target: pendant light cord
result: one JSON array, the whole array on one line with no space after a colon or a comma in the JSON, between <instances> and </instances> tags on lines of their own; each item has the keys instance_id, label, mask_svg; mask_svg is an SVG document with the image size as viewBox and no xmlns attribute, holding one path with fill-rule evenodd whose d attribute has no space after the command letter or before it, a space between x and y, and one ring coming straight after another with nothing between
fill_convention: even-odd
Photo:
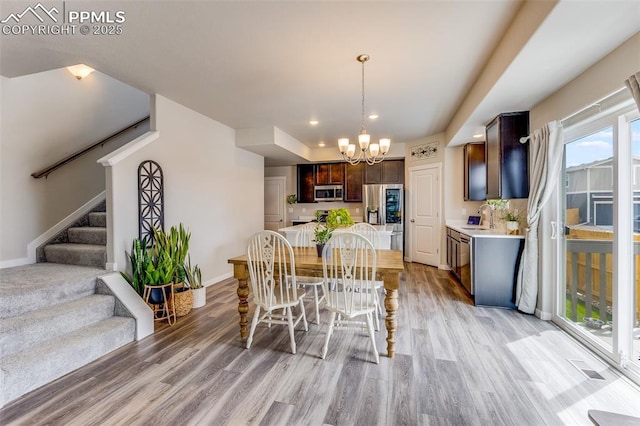
<instances>
[{"instance_id":1,"label":"pendant light cord","mask_svg":"<svg viewBox=\"0 0 640 426\"><path fill-rule=\"evenodd\" d=\"M364 119L365 115L365 83L364 78L365 74L364 71L364 67L365 61L361 61L362 67L362 99L361 108L362 112L361 119L361 133L365 133Z\"/></svg>"}]
</instances>

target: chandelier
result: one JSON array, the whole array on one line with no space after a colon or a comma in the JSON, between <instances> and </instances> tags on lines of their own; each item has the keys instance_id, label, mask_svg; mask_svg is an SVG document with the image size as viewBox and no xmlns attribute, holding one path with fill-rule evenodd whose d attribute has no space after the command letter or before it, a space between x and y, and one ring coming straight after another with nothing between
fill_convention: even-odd
<instances>
[{"instance_id":1,"label":"chandelier","mask_svg":"<svg viewBox=\"0 0 640 426\"><path fill-rule=\"evenodd\" d=\"M361 130L358 139L360 150L356 158L356 145L349 143L349 138L342 138L338 139L338 146L344 160L353 165L357 164L363 161L370 165L382 162L390 147L391 140L387 138L379 139L379 143L370 143L370 134L367 133L365 127L365 95L364 72L364 65L371 57L366 54L361 54L355 59L362 64L362 75Z\"/></svg>"}]
</instances>

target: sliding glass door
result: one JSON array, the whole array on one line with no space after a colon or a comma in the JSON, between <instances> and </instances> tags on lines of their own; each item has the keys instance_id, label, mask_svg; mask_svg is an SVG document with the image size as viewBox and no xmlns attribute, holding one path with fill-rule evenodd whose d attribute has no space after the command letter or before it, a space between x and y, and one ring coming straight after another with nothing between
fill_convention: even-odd
<instances>
[{"instance_id":1,"label":"sliding glass door","mask_svg":"<svg viewBox=\"0 0 640 426\"><path fill-rule=\"evenodd\" d=\"M640 119L635 105L626 103L603 114L598 111L564 129L565 144L563 169L559 180L557 229L558 241L556 314L554 320L562 327L640 382Z\"/></svg>"},{"instance_id":2,"label":"sliding glass door","mask_svg":"<svg viewBox=\"0 0 640 426\"><path fill-rule=\"evenodd\" d=\"M613 172L613 130L610 125L595 132L565 143L563 179L564 196L562 197L564 258L561 262L564 267L564 291L560 294L564 299L559 313L563 319L569 322L610 355L612 354L613 270Z\"/></svg>"}]
</instances>

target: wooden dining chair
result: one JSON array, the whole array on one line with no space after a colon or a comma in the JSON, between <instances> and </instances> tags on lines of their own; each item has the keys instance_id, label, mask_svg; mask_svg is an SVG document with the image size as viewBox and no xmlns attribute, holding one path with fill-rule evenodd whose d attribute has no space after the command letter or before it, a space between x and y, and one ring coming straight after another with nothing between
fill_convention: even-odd
<instances>
[{"instance_id":1,"label":"wooden dining chair","mask_svg":"<svg viewBox=\"0 0 640 426\"><path fill-rule=\"evenodd\" d=\"M371 242L361 235L349 232L335 234L324 247L322 258L324 279L323 284L323 289L325 296L325 306L330 312L330 318L321 357L325 358L333 331L337 329L367 329L376 363L380 363L375 341L373 319L377 308L375 280L376 270L376 253Z\"/></svg>"},{"instance_id":2,"label":"wooden dining chair","mask_svg":"<svg viewBox=\"0 0 640 426\"><path fill-rule=\"evenodd\" d=\"M324 300L324 293L319 298L319 289L321 293L322 282L322 278L302 275L296 275L296 281L299 286L306 289L311 287L312 291L312 294L304 298L307 300L313 300L315 311L315 323L320 325L320 305ZM316 226L316 222L311 222L300 226L295 239L295 246L300 247L315 247L314 239L315 235L314 231Z\"/></svg>"},{"instance_id":3,"label":"wooden dining chair","mask_svg":"<svg viewBox=\"0 0 640 426\"><path fill-rule=\"evenodd\" d=\"M294 329L301 320L304 325L304 330L308 332L308 326L304 306L303 298L305 294L304 290L299 288L296 283L294 254L291 246L283 236L275 232L266 230L257 233L250 238L247 250L247 261L253 293L253 299L256 305L246 348L250 348L256 327L260 323L266 323L269 327L273 324L287 324L289 329L290 341L292 353L296 354L296 347ZM292 308L299 305L300 312L294 319ZM260 315L261 309L265 313Z\"/></svg>"}]
</instances>

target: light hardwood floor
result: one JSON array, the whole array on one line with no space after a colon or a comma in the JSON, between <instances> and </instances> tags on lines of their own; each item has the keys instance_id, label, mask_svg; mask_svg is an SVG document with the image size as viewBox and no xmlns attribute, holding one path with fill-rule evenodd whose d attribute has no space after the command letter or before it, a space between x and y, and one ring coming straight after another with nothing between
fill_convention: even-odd
<instances>
[{"instance_id":1,"label":"light hardwood floor","mask_svg":"<svg viewBox=\"0 0 640 426\"><path fill-rule=\"evenodd\" d=\"M393 360L381 355L379 366L373 363L366 331L335 331L325 361L319 358L326 327L309 323L309 331L296 330L298 354L290 354L287 327L258 328L251 350L245 350L239 335L236 289L233 279L208 288L208 304L179 319L174 327L156 324L156 333L140 342L130 344L117 351L27 395L0 410L0 424L49 425L221 425L228 424L301 425L343 424L382 425L448 424L453 425L520 425L591 424L587 417L588 409L601 409L640 417L640 391L551 324L514 311L474 307L463 289L446 272L417 264L407 264L401 281L396 354ZM587 380L567 359L584 360L607 380ZM384 331L376 333L378 348L385 348ZM313 316L311 303L306 311Z\"/></svg>"}]
</instances>

